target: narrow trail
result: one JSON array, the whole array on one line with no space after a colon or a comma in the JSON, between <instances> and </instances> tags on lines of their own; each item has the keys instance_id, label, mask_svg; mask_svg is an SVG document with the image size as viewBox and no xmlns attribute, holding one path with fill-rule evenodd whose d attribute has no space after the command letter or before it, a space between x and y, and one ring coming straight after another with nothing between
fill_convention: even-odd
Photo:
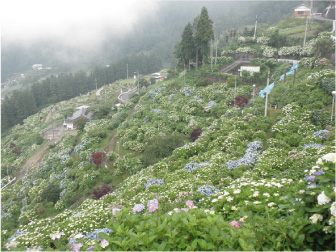
<instances>
[{"instance_id":1,"label":"narrow trail","mask_svg":"<svg viewBox=\"0 0 336 252\"><path fill-rule=\"evenodd\" d=\"M62 139L65 134L70 134L74 135L78 132L74 131L67 131L62 128L62 129L56 136L53 140L48 140L43 144L41 148L34 153L25 163L18 172L16 176L16 179L11 183L13 184L15 183L25 175L29 169L33 167L40 161L41 161L44 156L49 152L49 146L58 142Z\"/></svg>"},{"instance_id":2,"label":"narrow trail","mask_svg":"<svg viewBox=\"0 0 336 252\"><path fill-rule=\"evenodd\" d=\"M130 90L124 93L121 93L118 98L123 102L124 102L128 101L137 90L137 88L132 89L134 90ZM109 146L108 151L113 151L116 140L117 134L116 136L116 132L112 137L109 143ZM126 120L136 112L136 106L139 104L137 103L132 109L130 113L125 120Z\"/></svg>"},{"instance_id":3,"label":"narrow trail","mask_svg":"<svg viewBox=\"0 0 336 252\"><path fill-rule=\"evenodd\" d=\"M43 158L45 154L49 152L49 147L52 143L52 141L48 141L25 162L21 169L18 173L14 182L14 183L16 182L24 176L30 168L34 166Z\"/></svg>"},{"instance_id":4,"label":"narrow trail","mask_svg":"<svg viewBox=\"0 0 336 252\"><path fill-rule=\"evenodd\" d=\"M100 96L101 91L105 88L103 87L102 87L96 91L96 96Z\"/></svg>"},{"instance_id":5,"label":"narrow trail","mask_svg":"<svg viewBox=\"0 0 336 252\"><path fill-rule=\"evenodd\" d=\"M45 123L46 123L50 120L51 116L54 111L54 110L56 107L57 106L53 106L50 110L47 116L46 115Z\"/></svg>"}]
</instances>

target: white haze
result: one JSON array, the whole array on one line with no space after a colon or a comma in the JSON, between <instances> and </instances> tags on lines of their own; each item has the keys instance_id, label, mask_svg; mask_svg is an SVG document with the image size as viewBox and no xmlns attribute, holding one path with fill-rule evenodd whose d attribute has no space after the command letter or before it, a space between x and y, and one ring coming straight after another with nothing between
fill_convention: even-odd
<instances>
[{"instance_id":1,"label":"white haze","mask_svg":"<svg viewBox=\"0 0 336 252\"><path fill-rule=\"evenodd\" d=\"M125 0L121 1L107 0L3 0L1 3L1 40L3 45L14 43L26 46L30 46L42 40L52 41L61 46L59 50L54 52L53 57L63 60L75 61L71 52L71 49L84 53L95 55L99 52L103 43L107 36L121 36L131 31L136 22L156 11L158 5L158 1L142 0Z\"/></svg>"}]
</instances>

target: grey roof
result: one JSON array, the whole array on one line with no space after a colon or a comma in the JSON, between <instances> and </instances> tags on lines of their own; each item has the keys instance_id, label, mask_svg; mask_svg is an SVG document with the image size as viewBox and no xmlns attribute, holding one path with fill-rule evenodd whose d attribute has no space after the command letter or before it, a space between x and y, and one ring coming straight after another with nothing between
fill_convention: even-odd
<instances>
[{"instance_id":1,"label":"grey roof","mask_svg":"<svg viewBox=\"0 0 336 252\"><path fill-rule=\"evenodd\" d=\"M74 114L70 117L66 117L68 118L65 120L66 123L73 122L79 118L81 117L88 118L86 119L90 120L93 114L93 113L91 110L90 112L86 114L86 109L80 109L73 113Z\"/></svg>"}]
</instances>

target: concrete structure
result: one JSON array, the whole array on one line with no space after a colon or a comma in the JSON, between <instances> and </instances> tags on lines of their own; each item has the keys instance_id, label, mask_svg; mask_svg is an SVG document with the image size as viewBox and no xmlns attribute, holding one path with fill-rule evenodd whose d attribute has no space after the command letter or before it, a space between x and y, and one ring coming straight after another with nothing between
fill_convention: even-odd
<instances>
[{"instance_id":1,"label":"concrete structure","mask_svg":"<svg viewBox=\"0 0 336 252\"><path fill-rule=\"evenodd\" d=\"M43 65L41 64L36 64L32 65L33 70L43 70Z\"/></svg>"},{"instance_id":2,"label":"concrete structure","mask_svg":"<svg viewBox=\"0 0 336 252\"><path fill-rule=\"evenodd\" d=\"M310 15L311 13L311 9L307 6L304 4L302 4L293 9L294 11L294 16L297 17L305 17Z\"/></svg>"},{"instance_id":3,"label":"concrete structure","mask_svg":"<svg viewBox=\"0 0 336 252\"><path fill-rule=\"evenodd\" d=\"M240 72L240 76L242 76L242 71L245 70L251 73L249 74L252 75L256 72L260 72L260 66L241 66L239 70L238 71Z\"/></svg>"},{"instance_id":4,"label":"concrete structure","mask_svg":"<svg viewBox=\"0 0 336 252\"><path fill-rule=\"evenodd\" d=\"M153 73L152 76L154 79L160 79L161 78L161 74L159 73Z\"/></svg>"}]
</instances>

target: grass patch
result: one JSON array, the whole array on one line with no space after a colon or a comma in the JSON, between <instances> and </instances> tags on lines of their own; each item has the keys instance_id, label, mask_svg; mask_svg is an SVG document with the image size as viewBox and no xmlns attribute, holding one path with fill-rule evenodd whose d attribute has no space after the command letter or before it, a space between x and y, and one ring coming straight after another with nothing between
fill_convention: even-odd
<instances>
[{"instance_id":1,"label":"grass patch","mask_svg":"<svg viewBox=\"0 0 336 252\"><path fill-rule=\"evenodd\" d=\"M287 36L299 33L305 32L305 25L301 25L294 27L285 29L281 29L279 32L280 35ZM309 26L307 30L308 31L316 30L320 28L320 25L311 25L309 29Z\"/></svg>"}]
</instances>

